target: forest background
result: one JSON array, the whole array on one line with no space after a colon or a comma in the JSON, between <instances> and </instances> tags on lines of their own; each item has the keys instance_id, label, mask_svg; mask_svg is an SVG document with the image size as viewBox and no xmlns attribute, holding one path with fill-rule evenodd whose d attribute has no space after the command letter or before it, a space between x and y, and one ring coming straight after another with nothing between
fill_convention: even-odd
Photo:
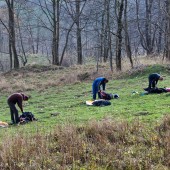
<instances>
[{"instance_id":1,"label":"forest background","mask_svg":"<svg viewBox=\"0 0 170 170\"><path fill-rule=\"evenodd\" d=\"M94 61L97 65L102 62L109 62L110 70L116 69L118 70L122 70L122 60L127 57L132 68L138 62L138 57L145 55L149 56L149 57L160 56L164 59L170 59L170 4L169 0L84 0L33 0L0 0L0 71L6 71L27 65L30 55L35 61L37 56L41 56L42 58L41 64L49 64L63 66L70 66L76 64L82 65L90 61Z\"/></svg>"}]
</instances>

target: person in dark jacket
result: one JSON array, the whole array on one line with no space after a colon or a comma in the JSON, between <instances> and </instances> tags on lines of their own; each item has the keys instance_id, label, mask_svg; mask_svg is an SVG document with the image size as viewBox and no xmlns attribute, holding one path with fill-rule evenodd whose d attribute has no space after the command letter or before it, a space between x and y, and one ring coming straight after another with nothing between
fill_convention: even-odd
<instances>
[{"instance_id":1,"label":"person in dark jacket","mask_svg":"<svg viewBox=\"0 0 170 170\"><path fill-rule=\"evenodd\" d=\"M160 76L161 75L157 73L153 73L149 75L148 79L149 83L148 88L144 89L147 91L150 91L151 89L155 89L158 82L160 79L162 82L163 78L164 77Z\"/></svg>"},{"instance_id":2,"label":"person in dark jacket","mask_svg":"<svg viewBox=\"0 0 170 170\"><path fill-rule=\"evenodd\" d=\"M107 82L108 84L108 80L106 78L102 77L99 77L97 78L93 81L92 87L93 99L94 100L96 100L96 95L98 92L98 98L101 98L100 93L101 87L102 85L102 90L105 90L106 84Z\"/></svg>"},{"instance_id":3,"label":"person in dark jacket","mask_svg":"<svg viewBox=\"0 0 170 170\"><path fill-rule=\"evenodd\" d=\"M8 105L9 105L11 117L12 124L16 124L19 123L20 120L19 119L18 111L15 105L17 104L23 114L23 101L27 101L28 100L28 96L27 96L22 93L15 93L11 95L10 95L7 100Z\"/></svg>"}]
</instances>

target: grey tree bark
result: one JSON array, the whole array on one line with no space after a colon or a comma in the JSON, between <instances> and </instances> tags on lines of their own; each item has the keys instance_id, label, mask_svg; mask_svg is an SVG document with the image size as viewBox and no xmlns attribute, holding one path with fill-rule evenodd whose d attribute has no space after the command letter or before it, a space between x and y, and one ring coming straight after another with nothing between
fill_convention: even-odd
<instances>
[{"instance_id":1,"label":"grey tree bark","mask_svg":"<svg viewBox=\"0 0 170 170\"><path fill-rule=\"evenodd\" d=\"M125 0L124 15L124 24L125 38L125 46L127 57L129 58L131 66L133 69L133 64L132 55L131 48L130 39L128 31L128 27L127 14L127 2L128 4L127 0Z\"/></svg>"},{"instance_id":2,"label":"grey tree bark","mask_svg":"<svg viewBox=\"0 0 170 170\"><path fill-rule=\"evenodd\" d=\"M9 30L8 28L9 32L8 31L9 35L9 46L10 62L11 62L10 66L12 69L12 62L15 69L19 68L19 61L16 48L15 30L15 26L14 11L14 0L5 0L6 3L8 8L8 12L9 18L8 22ZM13 61L12 59L13 57Z\"/></svg>"},{"instance_id":3,"label":"grey tree bark","mask_svg":"<svg viewBox=\"0 0 170 170\"><path fill-rule=\"evenodd\" d=\"M117 31L116 46L116 69L120 71L122 68L121 58L122 56L121 57L122 52L121 54L122 50L122 32L123 26L122 19L124 7L124 0L119 1L121 2L116 2L118 3L117 5L118 11L117 26Z\"/></svg>"},{"instance_id":4,"label":"grey tree bark","mask_svg":"<svg viewBox=\"0 0 170 170\"><path fill-rule=\"evenodd\" d=\"M77 58L78 56L77 64L78 64L82 65L83 63L82 48L81 32L80 23L80 5L81 1L80 0L76 0L76 19L77 33Z\"/></svg>"}]
</instances>

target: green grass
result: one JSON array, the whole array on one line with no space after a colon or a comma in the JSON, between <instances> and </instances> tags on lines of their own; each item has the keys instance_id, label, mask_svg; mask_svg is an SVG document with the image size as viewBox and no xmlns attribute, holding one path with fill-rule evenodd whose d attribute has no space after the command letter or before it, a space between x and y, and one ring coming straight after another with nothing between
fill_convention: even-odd
<instances>
[{"instance_id":1,"label":"green grass","mask_svg":"<svg viewBox=\"0 0 170 170\"><path fill-rule=\"evenodd\" d=\"M106 117L109 117L115 119L125 119L130 121L136 119L136 118L146 122L152 123L158 120L164 116L164 115L169 114L169 109L170 105L169 102L170 94L168 93L147 95L141 95L144 91L143 88L148 86L148 74L153 72L157 72L162 74L166 76L164 81L158 82L158 87L168 87L168 83L170 82L169 73L164 67L158 65L154 66L150 66L145 69L138 72L129 75L125 75L118 79L111 79L106 87L106 91L110 93L115 93L119 94L120 98L111 100L111 105L106 107L100 107L86 106L84 101L92 99L91 91L91 87L92 83L91 81L62 86L50 87L42 92L32 91L26 93L31 96L31 99L25 103L24 110L27 111L31 111L39 121L35 123L38 126L54 127L58 124L68 124L66 123L80 124L85 123L90 120L95 119L100 120ZM2 94L0 102L0 120L10 122L10 116L8 107L6 102L7 94ZM59 113L58 116L52 116L55 112ZM132 94L133 91L139 92L136 94Z\"/></svg>"}]
</instances>

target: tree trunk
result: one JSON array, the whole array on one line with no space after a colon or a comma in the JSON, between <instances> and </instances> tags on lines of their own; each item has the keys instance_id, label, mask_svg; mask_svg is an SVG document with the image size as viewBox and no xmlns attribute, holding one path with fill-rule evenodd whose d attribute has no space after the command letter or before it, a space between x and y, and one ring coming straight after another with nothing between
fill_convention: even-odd
<instances>
[{"instance_id":1,"label":"tree trunk","mask_svg":"<svg viewBox=\"0 0 170 170\"><path fill-rule=\"evenodd\" d=\"M116 47L116 68L117 70L121 70L122 69L121 66L122 68L121 63L121 58L122 42L122 30L123 26L122 23L122 19L124 4L123 5L124 1L125 0L121 0L120 4L118 8L118 15L117 24L118 24L117 28L117 32Z\"/></svg>"},{"instance_id":2,"label":"tree trunk","mask_svg":"<svg viewBox=\"0 0 170 170\"><path fill-rule=\"evenodd\" d=\"M21 50L22 54L21 59L23 66L25 66L27 62L27 59L24 47L23 42L23 38L22 40L23 37L21 32L21 28L19 20L19 18L17 15L17 20L18 32L20 40L21 48Z\"/></svg>"},{"instance_id":3,"label":"tree trunk","mask_svg":"<svg viewBox=\"0 0 170 170\"><path fill-rule=\"evenodd\" d=\"M14 68L17 68L15 69L19 68L19 61L16 49L15 31L15 27L14 12L14 2L15 1L11 0L11 3L10 0L6 0L7 6L8 6L9 20L9 45L10 61L12 57L13 54L14 59L13 57L14 61ZM12 48L12 52L11 50Z\"/></svg>"},{"instance_id":4,"label":"tree trunk","mask_svg":"<svg viewBox=\"0 0 170 170\"><path fill-rule=\"evenodd\" d=\"M103 58L104 62L107 62L108 58L109 48L109 43L110 39L109 41L110 38L108 37L109 31L110 31L108 27L109 27L109 22L108 24L109 18L109 4L110 4L109 0L104 0L104 37L103 35L104 39L104 49L103 53L104 51Z\"/></svg>"},{"instance_id":5,"label":"tree trunk","mask_svg":"<svg viewBox=\"0 0 170 170\"><path fill-rule=\"evenodd\" d=\"M77 64L83 65L81 64L83 63L82 56L82 48L81 35L80 20L80 5L81 1L80 0L76 0L76 19L77 33L77 55L78 59Z\"/></svg>"},{"instance_id":6,"label":"tree trunk","mask_svg":"<svg viewBox=\"0 0 170 170\"><path fill-rule=\"evenodd\" d=\"M59 0L55 1L51 1L53 2L53 35L52 48L53 62L51 62L55 65L59 65L59 13L60 15L59 8Z\"/></svg>"},{"instance_id":7,"label":"tree trunk","mask_svg":"<svg viewBox=\"0 0 170 170\"><path fill-rule=\"evenodd\" d=\"M153 53L153 49L151 37L152 33L151 32L151 14L152 0L145 0L146 6L146 16L145 31L146 45L147 48L146 49L147 55L149 55Z\"/></svg>"},{"instance_id":8,"label":"tree trunk","mask_svg":"<svg viewBox=\"0 0 170 170\"><path fill-rule=\"evenodd\" d=\"M101 62L102 62L102 58L105 58L103 57L104 55L104 51L103 53L104 49L104 15L105 15L103 11L102 15L101 24L102 25L100 39L100 43L101 41L100 46L100 60L97 60Z\"/></svg>"},{"instance_id":9,"label":"tree trunk","mask_svg":"<svg viewBox=\"0 0 170 170\"><path fill-rule=\"evenodd\" d=\"M125 37L125 46L128 59L129 58L131 65L132 69L133 68L133 64L132 55L130 41L128 30L127 15L127 0L125 0L124 16L124 23L125 21L124 25Z\"/></svg>"},{"instance_id":10,"label":"tree trunk","mask_svg":"<svg viewBox=\"0 0 170 170\"><path fill-rule=\"evenodd\" d=\"M40 36L40 26L38 21L37 26L37 31L36 44L36 54L38 54L39 50Z\"/></svg>"},{"instance_id":11,"label":"tree trunk","mask_svg":"<svg viewBox=\"0 0 170 170\"><path fill-rule=\"evenodd\" d=\"M110 0L107 0L107 9L106 7L107 11L106 9L107 13L107 27L108 41L108 50L109 54L110 66L111 71L113 72L112 56L112 40L111 36L110 23Z\"/></svg>"},{"instance_id":12,"label":"tree trunk","mask_svg":"<svg viewBox=\"0 0 170 170\"><path fill-rule=\"evenodd\" d=\"M68 40L69 36L69 35L71 31L74 24L74 22L73 22L68 31L66 37L65 45L64 46L60 60L60 65L62 65L62 63L64 56L67 46L68 42L69 38Z\"/></svg>"},{"instance_id":13,"label":"tree trunk","mask_svg":"<svg viewBox=\"0 0 170 170\"><path fill-rule=\"evenodd\" d=\"M12 49L10 36L9 34L9 52L10 66L10 71L13 67L13 60Z\"/></svg>"},{"instance_id":14,"label":"tree trunk","mask_svg":"<svg viewBox=\"0 0 170 170\"><path fill-rule=\"evenodd\" d=\"M166 43L165 47L166 45L165 50L165 55L168 60L170 60L170 0L167 0L166 3L166 7L167 7L166 11L167 15L166 20L167 18L166 34L165 32L166 36Z\"/></svg>"}]
</instances>

